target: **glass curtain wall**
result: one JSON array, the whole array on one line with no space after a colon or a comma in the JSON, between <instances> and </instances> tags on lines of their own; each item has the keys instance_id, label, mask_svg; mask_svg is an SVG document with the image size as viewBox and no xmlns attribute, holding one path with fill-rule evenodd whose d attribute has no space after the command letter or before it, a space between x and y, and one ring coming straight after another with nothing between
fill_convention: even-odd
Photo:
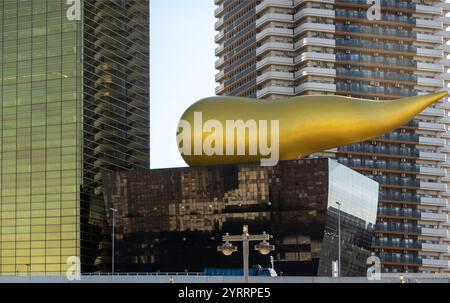
<instances>
[{"instance_id":1,"label":"glass curtain wall","mask_svg":"<svg viewBox=\"0 0 450 303\"><path fill-rule=\"evenodd\" d=\"M59 275L68 269L67 259L72 256L80 256L80 195L82 154L81 149L81 52L81 22L67 20L67 1L51 0L2 0L0 4L0 156L1 165L0 210L0 275Z\"/></svg>"}]
</instances>

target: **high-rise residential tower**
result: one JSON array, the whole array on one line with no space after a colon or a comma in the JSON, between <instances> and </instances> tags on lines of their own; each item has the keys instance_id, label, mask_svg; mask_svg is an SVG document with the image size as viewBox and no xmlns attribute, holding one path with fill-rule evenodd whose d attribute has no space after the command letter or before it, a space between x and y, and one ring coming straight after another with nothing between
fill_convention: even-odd
<instances>
[{"instance_id":1,"label":"high-rise residential tower","mask_svg":"<svg viewBox=\"0 0 450 303\"><path fill-rule=\"evenodd\" d=\"M448 89L450 61L447 57L450 53L450 32L445 30L450 24L450 18L445 15L450 12L450 4L444 1L430 0L405 1L329 0L216 0L217 56L217 94L276 99L284 97L309 94L333 94L378 100L391 99ZM393 132L367 142L326 151L320 154L337 158L340 162L380 182L379 208L373 249L382 261L383 272L450 272L449 253L449 189L450 146L447 141L450 137L449 126L450 103L445 100L422 112L416 119Z\"/></svg>"},{"instance_id":2,"label":"high-rise residential tower","mask_svg":"<svg viewBox=\"0 0 450 303\"><path fill-rule=\"evenodd\" d=\"M149 47L148 0L94 0L90 1L42 0L0 0L0 170L0 275L30 274L35 275L63 275L80 257L82 271L92 271L97 258L105 211L102 198L101 170L127 170L136 168L145 169L149 168Z\"/></svg>"}]
</instances>

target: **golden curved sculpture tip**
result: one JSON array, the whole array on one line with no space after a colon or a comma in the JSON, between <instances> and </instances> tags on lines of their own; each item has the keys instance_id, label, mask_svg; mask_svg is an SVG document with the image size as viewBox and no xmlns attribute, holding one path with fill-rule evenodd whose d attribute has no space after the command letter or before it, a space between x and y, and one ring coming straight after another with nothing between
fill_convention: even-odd
<instances>
[{"instance_id":1,"label":"golden curved sculpture tip","mask_svg":"<svg viewBox=\"0 0 450 303\"><path fill-rule=\"evenodd\" d=\"M253 163L260 162L264 165L273 165L280 160L295 160L315 152L363 141L383 135L405 124L430 105L448 96L447 90L437 93L404 98L399 100L377 101L327 95L298 96L279 100L259 100L246 98L221 96L203 99L189 107L183 115L178 128L177 137L179 149L185 162L191 166L223 164Z\"/></svg>"}]
</instances>

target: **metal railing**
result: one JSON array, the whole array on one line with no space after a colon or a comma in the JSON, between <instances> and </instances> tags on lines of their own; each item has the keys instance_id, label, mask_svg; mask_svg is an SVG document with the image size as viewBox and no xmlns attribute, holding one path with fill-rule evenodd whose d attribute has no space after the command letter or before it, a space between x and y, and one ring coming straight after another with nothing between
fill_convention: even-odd
<instances>
[{"instance_id":1,"label":"metal railing","mask_svg":"<svg viewBox=\"0 0 450 303\"><path fill-rule=\"evenodd\" d=\"M96 272L92 273L83 273L82 276L204 276L203 272L117 272L113 274L109 272Z\"/></svg>"},{"instance_id":2,"label":"metal railing","mask_svg":"<svg viewBox=\"0 0 450 303\"><path fill-rule=\"evenodd\" d=\"M403 209L397 208L393 208L379 207L378 210L378 216L391 216L400 217L417 218L421 218L421 211L404 208Z\"/></svg>"},{"instance_id":3,"label":"metal railing","mask_svg":"<svg viewBox=\"0 0 450 303\"><path fill-rule=\"evenodd\" d=\"M405 1L389 0L382 0L381 2L381 6L384 7L392 8L405 9L409 9L413 10L416 9L416 4ZM369 5L366 0L336 0L336 3L341 3L358 4L365 5L369 6Z\"/></svg>"},{"instance_id":4,"label":"metal railing","mask_svg":"<svg viewBox=\"0 0 450 303\"><path fill-rule=\"evenodd\" d=\"M372 246L392 247L393 248L405 248L420 249L422 246L422 241L419 240L407 241L399 239L397 240L390 239L386 240L382 240L378 238L372 242Z\"/></svg>"},{"instance_id":5,"label":"metal railing","mask_svg":"<svg viewBox=\"0 0 450 303\"><path fill-rule=\"evenodd\" d=\"M403 30L399 30L395 29L378 27L374 27L362 25L352 25L336 24L336 31L339 32L361 33L385 36L393 36L409 38L416 38L416 33L411 31Z\"/></svg>"},{"instance_id":6,"label":"metal railing","mask_svg":"<svg viewBox=\"0 0 450 303\"><path fill-rule=\"evenodd\" d=\"M408 224L396 223L391 222L386 224L384 224L379 222L375 224L375 230L378 231L396 232L405 233L415 233L420 234L422 229L421 226Z\"/></svg>"},{"instance_id":7,"label":"metal railing","mask_svg":"<svg viewBox=\"0 0 450 303\"><path fill-rule=\"evenodd\" d=\"M361 39L353 38L348 39L342 38L336 38L336 46L342 46L359 48L374 49L403 52L408 52L415 53L418 48L412 45L396 43L391 42L373 41Z\"/></svg>"},{"instance_id":8,"label":"metal railing","mask_svg":"<svg viewBox=\"0 0 450 303\"><path fill-rule=\"evenodd\" d=\"M399 15L399 16L392 14L383 13L381 16L381 21L400 23L413 24L417 23L416 22L416 18L414 17L403 15ZM362 11L343 9L335 9L336 17L358 18L363 19L367 19L367 13L366 11Z\"/></svg>"},{"instance_id":9,"label":"metal railing","mask_svg":"<svg viewBox=\"0 0 450 303\"><path fill-rule=\"evenodd\" d=\"M366 84L360 83L349 83L337 81L336 86L337 91L342 91L352 93L352 92L356 93L371 94L385 95L400 96L413 96L418 94L418 90L414 89L404 88L400 88L388 86L374 86Z\"/></svg>"},{"instance_id":10,"label":"metal railing","mask_svg":"<svg viewBox=\"0 0 450 303\"><path fill-rule=\"evenodd\" d=\"M336 61L353 62L358 62L367 63L371 64L396 66L397 65L408 67L416 67L417 63L413 60L405 58L401 58L385 56L373 56L365 54L351 53L349 54L341 52L336 52Z\"/></svg>"},{"instance_id":11,"label":"metal railing","mask_svg":"<svg viewBox=\"0 0 450 303\"><path fill-rule=\"evenodd\" d=\"M417 76L413 74L404 73L390 72L380 71L376 71L361 69L349 69L341 67L337 67L336 72L337 76L344 76L362 78L369 78L383 80L401 81L406 82L417 82Z\"/></svg>"},{"instance_id":12,"label":"metal railing","mask_svg":"<svg viewBox=\"0 0 450 303\"><path fill-rule=\"evenodd\" d=\"M420 152L418 150L411 148L405 148L396 146L392 146L376 145L376 146L369 144L354 144L347 146L340 147L337 149L341 152L355 152L375 154L381 154L394 155L412 157L419 157ZM415 126L415 123L411 123L413 124L408 126Z\"/></svg>"},{"instance_id":13,"label":"metal railing","mask_svg":"<svg viewBox=\"0 0 450 303\"><path fill-rule=\"evenodd\" d=\"M402 201L409 202L420 203L421 199L420 195L410 193L390 192L380 192L379 199L380 200Z\"/></svg>"}]
</instances>

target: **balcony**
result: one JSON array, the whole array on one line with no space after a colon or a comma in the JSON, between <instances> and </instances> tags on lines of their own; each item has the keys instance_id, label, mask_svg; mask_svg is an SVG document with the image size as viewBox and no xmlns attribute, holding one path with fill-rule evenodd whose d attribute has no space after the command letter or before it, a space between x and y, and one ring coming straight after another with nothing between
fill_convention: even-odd
<instances>
[{"instance_id":1,"label":"balcony","mask_svg":"<svg viewBox=\"0 0 450 303\"><path fill-rule=\"evenodd\" d=\"M323 152L333 153L336 153L337 152L337 148L330 148L332 149L328 149Z\"/></svg>"},{"instance_id":2,"label":"balcony","mask_svg":"<svg viewBox=\"0 0 450 303\"><path fill-rule=\"evenodd\" d=\"M293 87L272 86L267 86L269 87L265 87L262 89L257 91L257 98L259 98L263 97L267 95L273 94L278 95L292 96L294 95L294 91Z\"/></svg>"},{"instance_id":3,"label":"balcony","mask_svg":"<svg viewBox=\"0 0 450 303\"><path fill-rule=\"evenodd\" d=\"M220 58L220 59L215 62L215 68L218 69L225 63L225 61L223 57Z\"/></svg>"},{"instance_id":4,"label":"balcony","mask_svg":"<svg viewBox=\"0 0 450 303\"><path fill-rule=\"evenodd\" d=\"M402 44L391 42L373 41L364 39L354 38L346 39L348 38L336 38L336 46L350 47L362 49L377 49L381 51L391 52L412 53L418 52L417 51L416 47L411 45L406 44Z\"/></svg>"},{"instance_id":5,"label":"balcony","mask_svg":"<svg viewBox=\"0 0 450 303\"><path fill-rule=\"evenodd\" d=\"M380 176L376 175L378 176L373 176L372 179L377 182L383 187L390 186L402 187L402 188L406 187L415 188L419 187L420 183L417 179L414 179L410 177L396 177Z\"/></svg>"},{"instance_id":6,"label":"balcony","mask_svg":"<svg viewBox=\"0 0 450 303\"><path fill-rule=\"evenodd\" d=\"M440 123L423 122L419 122L418 129L419 127L419 130L433 131L440 132L445 132L446 130L446 128L444 124Z\"/></svg>"},{"instance_id":7,"label":"balcony","mask_svg":"<svg viewBox=\"0 0 450 303\"><path fill-rule=\"evenodd\" d=\"M448 229L436 228L427 228L423 227L422 229L421 227L421 235L424 236L438 237L447 238L449 237L449 233Z\"/></svg>"},{"instance_id":8,"label":"balcony","mask_svg":"<svg viewBox=\"0 0 450 303\"><path fill-rule=\"evenodd\" d=\"M382 160L375 160L367 159L363 160L359 159L350 159L340 158L339 161L343 164L352 168L365 168L373 170L394 171L417 174L420 170L420 165L406 162L398 162ZM341 152L344 148L338 148Z\"/></svg>"},{"instance_id":9,"label":"balcony","mask_svg":"<svg viewBox=\"0 0 450 303\"><path fill-rule=\"evenodd\" d=\"M215 39L215 43L217 44L222 42L222 40L224 37L225 36L223 32L222 31L220 32L217 34L216 33Z\"/></svg>"},{"instance_id":10,"label":"balcony","mask_svg":"<svg viewBox=\"0 0 450 303\"><path fill-rule=\"evenodd\" d=\"M401 264L416 265L420 265L423 259L416 257L402 255L400 258L398 255L394 254L391 255L387 253L382 253L384 254L379 256L383 264L384 263L390 263Z\"/></svg>"},{"instance_id":11,"label":"balcony","mask_svg":"<svg viewBox=\"0 0 450 303\"><path fill-rule=\"evenodd\" d=\"M441 64L435 64L429 63L417 62L417 69L421 71L434 72L443 73L444 71L444 66Z\"/></svg>"},{"instance_id":12,"label":"balcony","mask_svg":"<svg viewBox=\"0 0 450 303\"><path fill-rule=\"evenodd\" d=\"M215 91L216 95L221 95L224 91L225 89L224 84L220 84L220 85L216 87Z\"/></svg>"},{"instance_id":13,"label":"balcony","mask_svg":"<svg viewBox=\"0 0 450 303\"><path fill-rule=\"evenodd\" d=\"M443 31L437 32L436 34L444 37L444 40L448 40L450 37L450 31L445 30Z\"/></svg>"},{"instance_id":14,"label":"balcony","mask_svg":"<svg viewBox=\"0 0 450 303\"><path fill-rule=\"evenodd\" d=\"M421 199L420 195L410 193L406 192L407 193L401 193L397 191L393 191L389 192L380 192L379 199L379 200L386 201L390 201L405 202L413 204L419 204Z\"/></svg>"},{"instance_id":15,"label":"balcony","mask_svg":"<svg viewBox=\"0 0 450 303\"><path fill-rule=\"evenodd\" d=\"M422 245L421 241L415 240L409 240L411 241L405 240L394 240L390 239L386 240L381 240L377 237L373 242L372 246L377 247L389 248L398 249L414 249L419 250L422 246Z\"/></svg>"},{"instance_id":16,"label":"balcony","mask_svg":"<svg viewBox=\"0 0 450 303\"><path fill-rule=\"evenodd\" d=\"M267 28L262 31L256 34L256 40L259 41L267 37L272 36L279 36L292 37L293 35L293 31L292 29L282 28Z\"/></svg>"},{"instance_id":17,"label":"balcony","mask_svg":"<svg viewBox=\"0 0 450 303\"><path fill-rule=\"evenodd\" d=\"M377 79L381 81L386 80L394 81L399 82L408 82L415 83L417 80L417 76L415 75L402 72L402 73L393 72L389 71L390 72L380 71L374 71L367 69L361 69L349 68L337 67L337 76L340 76L354 78Z\"/></svg>"},{"instance_id":18,"label":"balcony","mask_svg":"<svg viewBox=\"0 0 450 303\"><path fill-rule=\"evenodd\" d=\"M376 146L369 144L363 143L353 144L354 145L340 147L339 150L340 152L361 153L375 154L396 156L400 158L408 157L415 158L419 157L420 153L417 150L409 148L402 148L395 146Z\"/></svg>"},{"instance_id":19,"label":"balcony","mask_svg":"<svg viewBox=\"0 0 450 303\"><path fill-rule=\"evenodd\" d=\"M444 86L444 81L439 79L434 78L422 77L418 77L417 82L418 85L435 87L439 87L440 88Z\"/></svg>"},{"instance_id":20,"label":"balcony","mask_svg":"<svg viewBox=\"0 0 450 303\"><path fill-rule=\"evenodd\" d=\"M330 77L335 77L336 75L336 70L331 68L308 67L306 67L296 72L295 73L295 79L297 79L301 77L310 76Z\"/></svg>"},{"instance_id":21,"label":"balcony","mask_svg":"<svg viewBox=\"0 0 450 303\"><path fill-rule=\"evenodd\" d=\"M442 153L426 152L420 152L419 154L419 158L423 160L428 160L432 161L443 162L447 160L446 155Z\"/></svg>"},{"instance_id":22,"label":"balcony","mask_svg":"<svg viewBox=\"0 0 450 303\"><path fill-rule=\"evenodd\" d=\"M256 67L258 69L259 69L267 65L284 65L291 66L294 64L293 59L294 58L287 57L270 56L266 57L260 61L257 62Z\"/></svg>"},{"instance_id":23,"label":"balcony","mask_svg":"<svg viewBox=\"0 0 450 303\"><path fill-rule=\"evenodd\" d=\"M444 207L448 206L448 199L440 198L426 197L422 196L420 199L420 203L421 205L430 206Z\"/></svg>"},{"instance_id":24,"label":"balcony","mask_svg":"<svg viewBox=\"0 0 450 303\"><path fill-rule=\"evenodd\" d=\"M396 57L372 56L367 54L363 54L353 53L349 54L341 52L336 52L336 61L341 61L347 63L360 62L364 64L386 65L390 67L394 66L398 66L399 68L403 67L414 68L415 70L416 64L413 60L405 58L400 59Z\"/></svg>"},{"instance_id":25,"label":"balcony","mask_svg":"<svg viewBox=\"0 0 450 303\"><path fill-rule=\"evenodd\" d=\"M288 0L264 0L266 1L262 1L259 5L256 6L256 13L260 13L261 12L267 8L275 7L286 8L292 8L293 6L292 1Z\"/></svg>"},{"instance_id":26,"label":"balcony","mask_svg":"<svg viewBox=\"0 0 450 303\"><path fill-rule=\"evenodd\" d=\"M450 110L450 102L448 101L445 101L437 103L437 106L442 109L445 109Z\"/></svg>"},{"instance_id":27,"label":"balcony","mask_svg":"<svg viewBox=\"0 0 450 303\"><path fill-rule=\"evenodd\" d=\"M444 147L446 144L446 140L444 139L432 137L419 137L419 144L422 145L431 146Z\"/></svg>"},{"instance_id":28,"label":"balcony","mask_svg":"<svg viewBox=\"0 0 450 303\"><path fill-rule=\"evenodd\" d=\"M379 86L367 85L367 84L355 82L351 83L341 82L343 81L337 81L336 86L339 93L347 94L352 93L360 95L365 96L379 95L396 97L401 96L410 96L417 93L417 90L412 90L408 88L400 88L388 86L389 87ZM414 124L413 127L417 127Z\"/></svg>"},{"instance_id":29,"label":"balcony","mask_svg":"<svg viewBox=\"0 0 450 303\"><path fill-rule=\"evenodd\" d=\"M442 45L438 45L436 48L436 49L441 50L446 54L450 53L450 45L444 44L440 44Z\"/></svg>"},{"instance_id":30,"label":"balcony","mask_svg":"<svg viewBox=\"0 0 450 303\"><path fill-rule=\"evenodd\" d=\"M421 48L417 48L416 54L419 56L435 58L443 59L444 55L442 50L435 49Z\"/></svg>"},{"instance_id":31,"label":"balcony","mask_svg":"<svg viewBox=\"0 0 450 303\"><path fill-rule=\"evenodd\" d=\"M443 22L441 21L432 20L420 19L416 19L416 26L420 28L425 28L429 29L442 30L443 28Z\"/></svg>"},{"instance_id":32,"label":"balcony","mask_svg":"<svg viewBox=\"0 0 450 303\"><path fill-rule=\"evenodd\" d=\"M421 212L417 210L406 209L394 208L390 208L380 207L379 206L377 215L380 216L391 217L412 218L417 218L415 219L421 218Z\"/></svg>"},{"instance_id":33,"label":"balcony","mask_svg":"<svg viewBox=\"0 0 450 303\"><path fill-rule=\"evenodd\" d=\"M267 42L269 43L265 43L261 46L257 48L256 53L258 55L260 55L264 53L269 50L286 51L293 51L293 46L291 43L279 42Z\"/></svg>"},{"instance_id":34,"label":"balcony","mask_svg":"<svg viewBox=\"0 0 450 303\"><path fill-rule=\"evenodd\" d=\"M445 115L445 111L443 109L439 108L428 107L420 114L424 116L440 117L444 117Z\"/></svg>"},{"instance_id":35,"label":"balcony","mask_svg":"<svg viewBox=\"0 0 450 303\"><path fill-rule=\"evenodd\" d=\"M432 167L421 166L420 169L420 174L422 175L435 176L439 176L441 177L446 176L446 171L445 169Z\"/></svg>"},{"instance_id":36,"label":"balcony","mask_svg":"<svg viewBox=\"0 0 450 303\"><path fill-rule=\"evenodd\" d=\"M288 14L273 13L269 13L264 15L260 18L256 20L256 27L260 27L266 23L269 22L277 22L275 21L282 22L287 22L292 23L293 21L293 16Z\"/></svg>"},{"instance_id":37,"label":"balcony","mask_svg":"<svg viewBox=\"0 0 450 303\"><path fill-rule=\"evenodd\" d=\"M223 12L224 12L224 7L222 3L220 6L215 9L214 14L216 18L220 18L221 17Z\"/></svg>"},{"instance_id":38,"label":"balcony","mask_svg":"<svg viewBox=\"0 0 450 303\"><path fill-rule=\"evenodd\" d=\"M423 251L430 252L449 253L449 245L438 244L422 243L422 245L421 247Z\"/></svg>"},{"instance_id":39,"label":"balcony","mask_svg":"<svg viewBox=\"0 0 450 303\"><path fill-rule=\"evenodd\" d=\"M430 259L422 259L422 266L424 267L439 268L450 269L450 261L446 260Z\"/></svg>"},{"instance_id":40,"label":"balcony","mask_svg":"<svg viewBox=\"0 0 450 303\"><path fill-rule=\"evenodd\" d=\"M421 220L425 221L442 222L447 222L448 220L448 214L440 213L434 213L422 212L421 215Z\"/></svg>"},{"instance_id":41,"label":"balcony","mask_svg":"<svg viewBox=\"0 0 450 303\"><path fill-rule=\"evenodd\" d=\"M379 137L380 140L390 141L407 142L418 142L419 140L419 136L415 134L408 133L404 133L392 132L390 133L388 133L383 136Z\"/></svg>"},{"instance_id":42,"label":"balcony","mask_svg":"<svg viewBox=\"0 0 450 303\"><path fill-rule=\"evenodd\" d=\"M221 82L219 81L223 80L224 76L224 72L223 70L221 71L220 72L216 74L215 79L216 82Z\"/></svg>"},{"instance_id":43,"label":"balcony","mask_svg":"<svg viewBox=\"0 0 450 303\"><path fill-rule=\"evenodd\" d=\"M291 72L271 71L267 71L258 76L257 79L257 84L263 83L264 82L268 80L293 80L293 73Z\"/></svg>"},{"instance_id":44,"label":"balcony","mask_svg":"<svg viewBox=\"0 0 450 303\"><path fill-rule=\"evenodd\" d=\"M445 192L447 189L447 184L443 183L433 182L420 181L420 189L425 190L436 191Z\"/></svg>"},{"instance_id":45,"label":"balcony","mask_svg":"<svg viewBox=\"0 0 450 303\"><path fill-rule=\"evenodd\" d=\"M384 36L390 36L406 38L416 38L416 33L406 30L401 30L390 28L376 27L368 26L360 24L341 24L337 23L336 26L336 32L353 33L367 34L371 35Z\"/></svg>"},{"instance_id":46,"label":"balcony","mask_svg":"<svg viewBox=\"0 0 450 303\"><path fill-rule=\"evenodd\" d=\"M442 135L443 138L449 139L450 137L450 130L448 131L443 134Z\"/></svg>"},{"instance_id":47,"label":"balcony","mask_svg":"<svg viewBox=\"0 0 450 303\"><path fill-rule=\"evenodd\" d=\"M313 52L303 52L301 55L297 56L294 60L295 63L303 62L311 60L314 60L326 62L336 62L336 55L334 54L325 53Z\"/></svg>"},{"instance_id":48,"label":"balcony","mask_svg":"<svg viewBox=\"0 0 450 303\"><path fill-rule=\"evenodd\" d=\"M424 5L416 4L416 12L419 13L437 15L442 15L443 11L443 10L441 7L437 6Z\"/></svg>"},{"instance_id":49,"label":"balcony","mask_svg":"<svg viewBox=\"0 0 450 303\"><path fill-rule=\"evenodd\" d=\"M294 20L297 21L305 17L310 17L329 18L334 18L335 16L335 12L334 10L326 9L308 8L304 8L297 12L294 16Z\"/></svg>"},{"instance_id":50,"label":"balcony","mask_svg":"<svg viewBox=\"0 0 450 303\"><path fill-rule=\"evenodd\" d=\"M220 56L225 49L223 45L218 46L215 50L215 54L216 56Z\"/></svg>"},{"instance_id":51,"label":"balcony","mask_svg":"<svg viewBox=\"0 0 450 303\"><path fill-rule=\"evenodd\" d=\"M399 16L392 14L385 13L381 15L382 19L381 22L396 23L403 24L401 25L406 25L410 24L411 25L416 24L416 18L403 15ZM349 9L337 9L336 8L335 13L336 18L338 17L342 17L354 19L362 19L367 20L367 11L360 11Z\"/></svg>"},{"instance_id":52,"label":"balcony","mask_svg":"<svg viewBox=\"0 0 450 303\"><path fill-rule=\"evenodd\" d=\"M305 82L296 87L295 88L294 93L297 94L307 91L331 92L336 92L336 85L332 83L312 82Z\"/></svg>"},{"instance_id":53,"label":"balcony","mask_svg":"<svg viewBox=\"0 0 450 303\"><path fill-rule=\"evenodd\" d=\"M445 16L440 16L438 19L439 21L443 23L443 27L445 28L449 26L450 24L450 19L449 17L444 15Z\"/></svg>"},{"instance_id":54,"label":"balcony","mask_svg":"<svg viewBox=\"0 0 450 303\"><path fill-rule=\"evenodd\" d=\"M381 222L377 222L375 226L375 230L378 232L383 232L400 233L417 234L421 234L421 228L415 225L409 224L395 223Z\"/></svg>"},{"instance_id":55,"label":"balcony","mask_svg":"<svg viewBox=\"0 0 450 303\"><path fill-rule=\"evenodd\" d=\"M414 3L408 3L405 1L386 0L382 0L381 3L382 7L395 8L401 10L414 10L416 4ZM332 1L338 4L346 4L344 3L353 4L358 4L366 6L368 1L364 0L335 0L337 1Z\"/></svg>"},{"instance_id":56,"label":"balcony","mask_svg":"<svg viewBox=\"0 0 450 303\"><path fill-rule=\"evenodd\" d=\"M329 24L317 23L307 22L309 23L303 23L294 29L294 35L297 35L304 32L308 31L323 32L334 33L335 31L335 27L333 24Z\"/></svg>"},{"instance_id":57,"label":"balcony","mask_svg":"<svg viewBox=\"0 0 450 303\"><path fill-rule=\"evenodd\" d=\"M224 22L223 17L219 19L215 24L215 30L217 31L221 30L224 24Z\"/></svg>"},{"instance_id":58,"label":"balcony","mask_svg":"<svg viewBox=\"0 0 450 303\"><path fill-rule=\"evenodd\" d=\"M444 58L446 59L443 59L436 62L445 66L443 67L450 67L450 59Z\"/></svg>"},{"instance_id":59,"label":"balcony","mask_svg":"<svg viewBox=\"0 0 450 303\"><path fill-rule=\"evenodd\" d=\"M425 34L417 33L417 40L418 42L422 42L438 44L443 44L444 42L443 37L442 35L432 34Z\"/></svg>"},{"instance_id":60,"label":"balcony","mask_svg":"<svg viewBox=\"0 0 450 303\"><path fill-rule=\"evenodd\" d=\"M321 38L309 37L310 38L305 38L300 40L293 45L296 50L303 47L308 46L312 46L327 47L334 48L336 44L334 39Z\"/></svg>"},{"instance_id":61,"label":"balcony","mask_svg":"<svg viewBox=\"0 0 450 303\"><path fill-rule=\"evenodd\" d=\"M442 8L444 12L450 12L450 3L446 2L439 2L437 5L437 6Z\"/></svg>"}]
</instances>

